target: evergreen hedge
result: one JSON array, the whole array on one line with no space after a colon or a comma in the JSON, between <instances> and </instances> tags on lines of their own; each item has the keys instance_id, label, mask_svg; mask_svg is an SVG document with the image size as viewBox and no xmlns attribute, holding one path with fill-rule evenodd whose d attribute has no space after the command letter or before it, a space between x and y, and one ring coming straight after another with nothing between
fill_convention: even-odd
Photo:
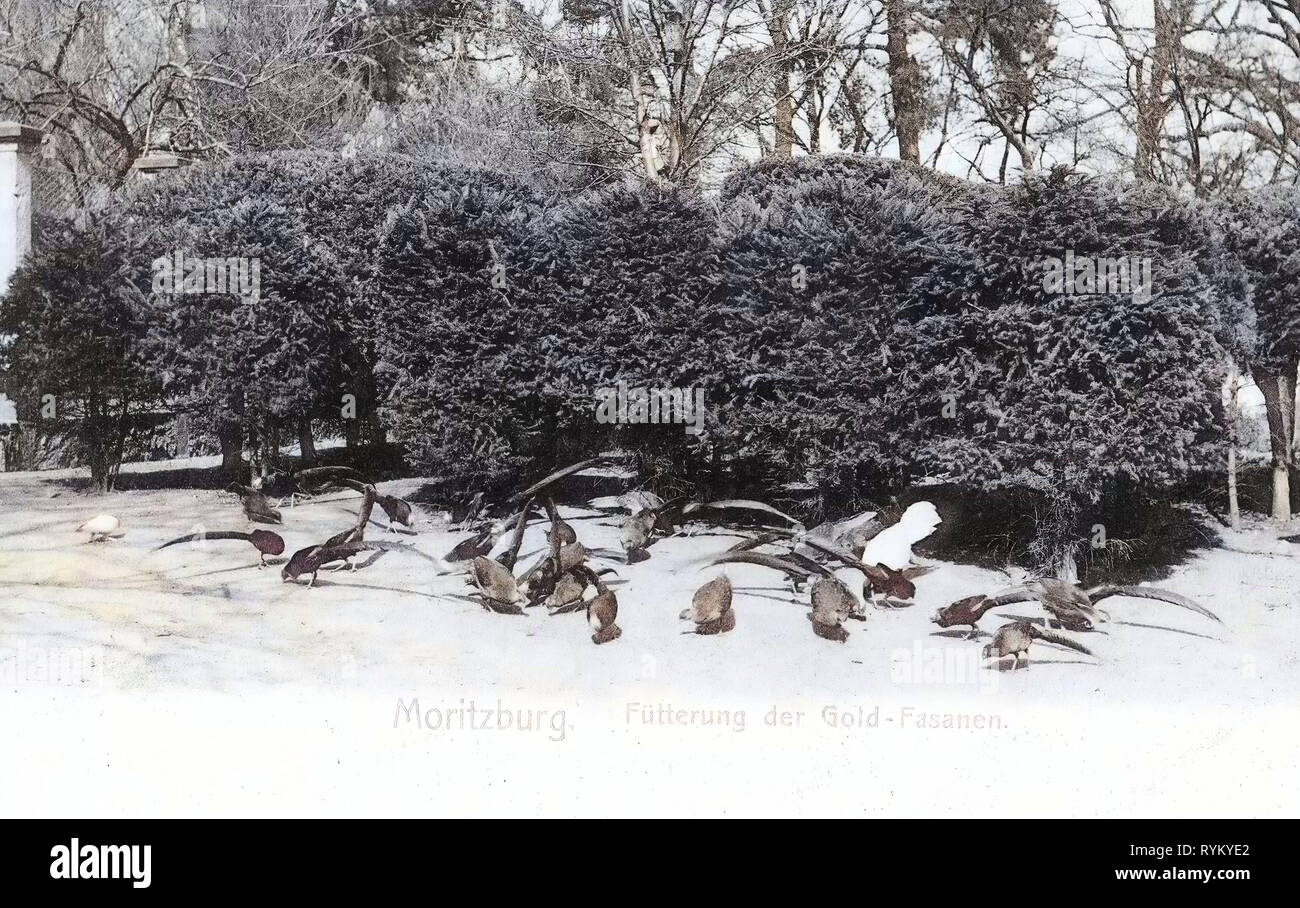
<instances>
[{"instance_id":1,"label":"evergreen hedge","mask_svg":"<svg viewBox=\"0 0 1300 908\"><path fill-rule=\"evenodd\" d=\"M270 439L307 421L342 427L358 442L396 441L413 471L443 479L449 489L498 489L615 445L642 453L645 466L665 491L774 493L776 484L808 483L827 515L927 482L1020 495L1038 515L1041 561L1059 560L1115 495L1172 488L1221 455L1217 383L1244 292L1232 252L1194 207L1159 193L1053 173L1008 189L976 186L896 163L846 156L760 164L733 175L717 200L663 187L621 184L570 197L547 196L515 177L461 168L429 167L399 155L330 156L299 153L238 159L130 190L94 219L123 239L111 252L121 266L105 279L104 244L76 245L79 227L64 226L65 241L30 260L13 284L28 310L40 293L75 294L63 270L81 268L109 282L93 292L131 300L137 369L176 406L228 434L231 425ZM196 255L258 257L262 297L254 308L229 295L152 293L148 263L177 247ZM677 425L613 425L596 420L597 394L622 382L625 387L701 389L707 411L701 435ZM1059 293L1046 288L1041 269L1065 254L1138 258L1152 262L1152 292ZM47 319L14 317L7 323L27 357L59 336ZM345 394L357 400L357 420L338 422Z\"/></svg>"}]
</instances>

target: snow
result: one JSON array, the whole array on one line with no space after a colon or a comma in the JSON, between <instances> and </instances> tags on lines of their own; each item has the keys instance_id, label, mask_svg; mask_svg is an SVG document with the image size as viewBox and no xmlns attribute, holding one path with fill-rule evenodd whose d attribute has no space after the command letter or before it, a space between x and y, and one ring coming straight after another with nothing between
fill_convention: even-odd
<instances>
[{"instance_id":1,"label":"snow","mask_svg":"<svg viewBox=\"0 0 1300 908\"><path fill-rule=\"evenodd\" d=\"M677 616L696 588L720 571L704 564L738 537L709 532L657 541L647 562L613 565L622 638L594 647L582 613L550 617L540 608L518 617L490 613L465 598L464 574L437 576L426 560L395 551L356 572L322 572L315 589L281 582L278 569L259 570L254 549L238 540L152 549L194 530L249 530L234 495L174 488L95 496L73 491L66 473L0 475L0 701L11 742L0 758L5 813L317 813L645 814L1234 815L1293 813L1300 801L1292 767L1300 715L1300 554L1256 555L1221 548L1201 553L1156 584L1194 598L1222 617L1224 626L1159 601L1110 599L1104 632L1078 636L1099 658L1036 644L1028 670L997 672L978 665L981 646L929 623L934 610L964 596L1005 587L1005 575L945 562L920 580L914 608L871 612L842 645L816 637L782 577L760 566L728 565L738 625L730 634L699 638ZM347 491L285 509L286 555L349 525L359 496ZM532 731L447 727L470 700L536 723ZM587 546L618 551L618 519L561 507ZM424 509L416 537L397 537L441 556L464 536ZM75 528L100 512L119 517L121 537L90 545ZM545 547L540 524L525 535L521 566ZM1256 550L1259 530L1227 536L1232 548ZM408 495L422 483L416 479L381 484L385 492ZM436 730L402 718L414 699ZM1000 608L999 615L1042 615L1033 603ZM988 615L981 628L991 633L1002 621ZM939 727L913 727L922 713Z\"/></svg>"}]
</instances>

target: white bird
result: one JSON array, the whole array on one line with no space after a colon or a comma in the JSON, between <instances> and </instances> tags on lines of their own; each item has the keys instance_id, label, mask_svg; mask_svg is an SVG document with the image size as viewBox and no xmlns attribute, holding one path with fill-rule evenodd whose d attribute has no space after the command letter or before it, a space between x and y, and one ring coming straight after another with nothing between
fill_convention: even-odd
<instances>
[{"instance_id":1,"label":"white bird","mask_svg":"<svg viewBox=\"0 0 1300 908\"><path fill-rule=\"evenodd\" d=\"M912 546L931 535L942 521L934 505L927 501L919 501L909 506L897 523L885 529L867 542L862 559L868 565L883 565L893 570L902 570L912 563Z\"/></svg>"},{"instance_id":2,"label":"white bird","mask_svg":"<svg viewBox=\"0 0 1300 908\"><path fill-rule=\"evenodd\" d=\"M90 532L90 542L104 541L108 537L116 533L120 526L120 521L115 516L107 514L100 514L78 527L77 532Z\"/></svg>"}]
</instances>

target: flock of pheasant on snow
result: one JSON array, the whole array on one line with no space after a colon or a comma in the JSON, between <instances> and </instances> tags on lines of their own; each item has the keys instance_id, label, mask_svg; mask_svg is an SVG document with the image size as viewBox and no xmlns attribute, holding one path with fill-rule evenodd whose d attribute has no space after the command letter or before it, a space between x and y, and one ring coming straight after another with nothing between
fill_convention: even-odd
<instances>
[{"instance_id":1,"label":"flock of pheasant on snow","mask_svg":"<svg viewBox=\"0 0 1300 908\"><path fill-rule=\"evenodd\" d=\"M513 497L508 517L479 520L482 508L475 506L460 525L471 534L443 557L423 552L408 542L365 538L376 503L385 515L388 533L415 535L415 509L404 499L382 493L353 468L336 466L308 468L274 476L255 489L233 483L227 490L239 495L246 518L255 523L283 524L282 505L332 488L347 487L362 493L356 523L322 542L295 551L281 567L281 580L297 583L306 575L310 589L324 567L357 569L353 559L367 551L371 560L396 550L433 562L439 575L464 572L474 598L493 613L520 614L528 607L544 607L551 616L585 610L593 644L604 644L620 638L617 596L603 578L619 573L613 565L645 562L656 539L691 532L703 524L732 522L728 516L745 515L747 528L734 530L745 538L707 563L718 565L738 563L767 567L785 575L797 597L808 591L810 628L819 638L842 643L850 636L846 621L866 619L867 608L896 609L915 604L916 580L935 568L915 562L912 547L932 534L941 521L934 504L921 500L907 507L897 522L886 526L873 511L810 528L768 504L737 499L708 502L668 501L642 491L591 501L593 509L621 514L621 552L584 546L572 525L561 517L547 489L561 479L610 461L602 456L561 469ZM1087 589L1060 580L1032 577L999 593L970 595L938 610L931 620L941 628L969 626L968 640L979 636L978 622L993 608L1017 602L1039 602L1045 613L1043 620L1017 619L998 628L982 653L986 659L1012 658L1012 669L1028 663L1028 649L1037 639L1091 656L1089 648L1059 630L1085 634L1110 617L1097 603L1113 596L1133 596L1167 602L1219 621L1211 611L1179 594L1146 586L1105 586ZM690 632L705 635L725 634L736 627L732 583L723 573L699 586L680 618L693 624ZM269 530L198 532L168 541L158 548L206 540L242 540L257 549L261 566L286 551L283 537ZM515 573L526 527L539 510L547 524L545 553L520 573ZM123 535L118 517L103 513L78 528L96 542ZM490 557L508 533L509 546Z\"/></svg>"}]
</instances>

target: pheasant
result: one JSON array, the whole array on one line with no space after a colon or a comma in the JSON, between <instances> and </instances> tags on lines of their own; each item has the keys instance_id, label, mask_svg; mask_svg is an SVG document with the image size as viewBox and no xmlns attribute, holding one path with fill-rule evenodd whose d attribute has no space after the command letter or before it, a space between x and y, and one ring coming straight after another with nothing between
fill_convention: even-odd
<instances>
[{"instance_id":1,"label":"pheasant","mask_svg":"<svg viewBox=\"0 0 1300 908\"><path fill-rule=\"evenodd\" d=\"M1039 640L1063 646L1089 656L1095 656L1088 648L1067 637L1039 629L1032 621L1020 620L1003 625L996 631L992 642L984 647L983 654L984 659L995 658L999 660L1010 654L1013 658L1013 670L1019 666L1023 654L1025 668L1029 665L1028 650L1033 641Z\"/></svg>"},{"instance_id":2,"label":"pheasant","mask_svg":"<svg viewBox=\"0 0 1300 908\"><path fill-rule=\"evenodd\" d=\"M595 572L583 567L587 580L595 585L598 594L587 605L587 621L593 632L591 638L593 643L598 645L613 641L621 636L622 631L615 622L617 617L618 609L617 599L613 591L609 589Z\"/></svg>"},{"instance_id":3,"label":"pheasant","mask_svg":"<svg viewBox=\"0 0 1300 908\"><path fill-rule=\"evenodd\" d=\"M283 538L274 532L259 529L255 529L248 533L233 531L199 532L186 535L169 541L157 547L155 551L185 542L212 540L241 540L251 543L260 554L259 569L267 566L266 555L278 556L284 552L285 546Z\"/></svg>"},{"instance_id":4,"label":"pheasant","mask_svg":"<svg viewBox=\"0 0 1300 908\"><path fill-rule=\"evenodd\" d=\"M959 625L969 625L971 630L965 639L974 639L978 634L977 622L991 609L1002 603L981 594L964 598L936 611L931 621L943 628Z\"/></svg>"},{"instance_id":5,"label":"pheasant","mask_svg":"<svg viewBox=\"0 0 1300 908\"><path fill-rule=\"evenodd\" d=\"M483 556L473 559L470 582L476 586L484 607L492 611L505 614L522 614L521 604L527 601L519 589L511 571L499 563Z\"/></svg>"},{"instance_id":6,"label":"pheasant","mask_svg":"<svg viewBox=\"0 0 1300 908\"><path fill-rule=\"evenodd\" d=\"M691 620L696 624L693 632L702 635L713 635L730 631L735 628L735 613L732 607L733 590L729 578L723 575L704 583L693 595L691 608L682 611L678 618Z\"/></svg>"},{"instance_id":7,"label":"pheasant","mask_svg":"<svg viewBox=\"0 0 1300 908\"><path fill-rule=\"evenodd\" d=\"M847 586L836 577L822 577L814 583L811 593L812 610L809 616L814 632L820 637L842 643L848 639L849 633L843 626L843 621L859 609L858 600Z\"/></svg>"}]
</instances>

